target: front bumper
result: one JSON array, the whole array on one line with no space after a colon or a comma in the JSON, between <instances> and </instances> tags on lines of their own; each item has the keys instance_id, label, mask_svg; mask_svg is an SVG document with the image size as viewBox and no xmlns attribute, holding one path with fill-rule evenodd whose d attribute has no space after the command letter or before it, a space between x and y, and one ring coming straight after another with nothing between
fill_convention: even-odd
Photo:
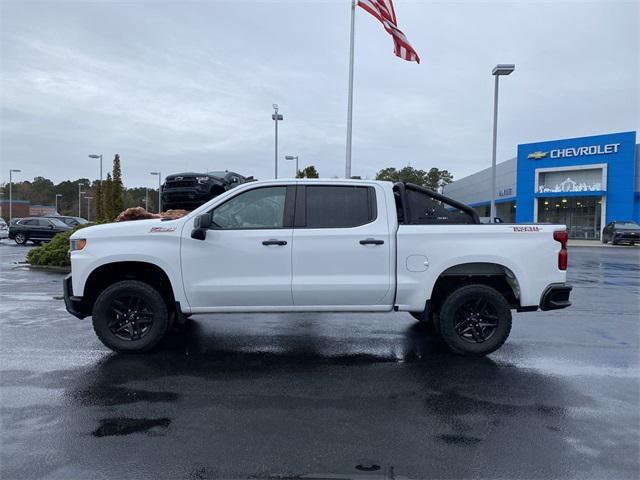
<instances>
[{"instance_id":1,"label":"front bumper","mask_svg":"<svg viewBox=\"0 0 640 480\"><path fill-rule=\"evenodd\" d=\"M82 319L88 316L84 307L83 297L79 297L73 296L72 281L72 276L73 275L69 274L64 278L63 282L64 300L67 311L78 318Z\"/></svg>"},{"instance_id":2,"label":"front bumper","mask_svg":"<svg viewBox=\"0 0 640 480\"><path fill-rule=\"evenodd\" d=\"M571 285L564 283L550 284L542 294L540 304L540 310L544 311L567 308L567 307L571 306L571 302L569 298L572 287Z\"/></svg>"}]
</instances>

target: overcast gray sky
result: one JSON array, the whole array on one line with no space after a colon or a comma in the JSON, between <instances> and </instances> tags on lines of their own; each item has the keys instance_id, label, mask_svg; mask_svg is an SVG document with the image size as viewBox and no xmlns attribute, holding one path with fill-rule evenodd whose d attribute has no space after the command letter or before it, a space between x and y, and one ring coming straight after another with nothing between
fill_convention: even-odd
<instances>
[{"instance_id":1,"label":"overcast gray sky","mask_svg":"<svg viewBox=\"0 0 640 480\"><path fill-rule=\"evenodd\" d=\"M22 168L21 179L42 175L57 181L79 177L98 178L98 162L87 158L90 153L103 153L108 166L115 152L121 155L126 186L153 184L148 171L160 169L163 175L180 171L228 169L263 179L273 177L273 138L272 103L278 103L286 120L280 124L280 153L300 155L302 165L314 164L324 178L344 173L350 0L312 1L58 1L0 0L2 99L1 146L3 182L9 168ZM638 129L639 2L612 1L446 2L394 0L399 25L421 57L421 65L397 59L392 53L393 41L373 17L357 8L356 25L353 174L371 177L386 165L448 168L458 178L490 165L493 91L492 67L497 63L516 63L516 72L501 81L498 160L514 157L518 143ZM294 165L282 160L280 171L292 177Z\"/></svg>"}]
</instances>

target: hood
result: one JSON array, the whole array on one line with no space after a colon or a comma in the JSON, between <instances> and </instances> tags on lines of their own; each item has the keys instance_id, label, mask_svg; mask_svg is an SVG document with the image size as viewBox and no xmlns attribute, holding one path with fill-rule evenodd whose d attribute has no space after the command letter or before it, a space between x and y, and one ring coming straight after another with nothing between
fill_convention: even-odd
<instances>
[{"instance_id":1,"label":"hood","mask_svg":"<svg viewBox=\"0 0 640 480\"><path fill-rule=\"evenodd\" d=\"M184 217L173 220L152 219L140 220L135 220L96 225L83 228L74 232L71 236L72 239L82 238L111 237L126 235L141 235L151 233L152 228L159 227L177 232L180 230Z\"/></svg>"}]
</instances>

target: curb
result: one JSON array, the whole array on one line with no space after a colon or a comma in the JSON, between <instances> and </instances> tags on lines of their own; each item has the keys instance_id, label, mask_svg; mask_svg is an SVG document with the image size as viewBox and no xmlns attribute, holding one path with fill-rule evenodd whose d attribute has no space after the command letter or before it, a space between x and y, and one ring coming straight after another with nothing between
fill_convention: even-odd
<instances>
[{"instance_id":1,"label":"curb","mask_svg":"<svg viewBox=\"0 0 640 480\"><path fill-rule=\"evenodd\" d=\"M70 273L71 271L70 267L62 266L38 265L33 265L26 263L22 264L18 264L15 268L24 267L28 268L32 270L38 270L49 271L57 273Z\"/></svg>"}]
</instances>

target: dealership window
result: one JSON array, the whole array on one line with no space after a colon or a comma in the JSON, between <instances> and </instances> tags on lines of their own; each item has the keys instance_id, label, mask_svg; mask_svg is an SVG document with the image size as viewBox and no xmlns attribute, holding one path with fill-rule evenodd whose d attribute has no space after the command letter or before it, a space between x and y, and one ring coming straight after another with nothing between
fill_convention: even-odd
<instances>
[{"instance_id":1,"label":"dealership window","mask_svg":"<svg viewBox=\"0 0 640 480\"><path fill-rule=\"evenodd\" d=\"M602 198L598 196L575 196L559 197L548 197L538 198L538 222L543 223L549 223L566 224L570 238L581 239L600 239Z\"/></svg>"}]
</instances>

